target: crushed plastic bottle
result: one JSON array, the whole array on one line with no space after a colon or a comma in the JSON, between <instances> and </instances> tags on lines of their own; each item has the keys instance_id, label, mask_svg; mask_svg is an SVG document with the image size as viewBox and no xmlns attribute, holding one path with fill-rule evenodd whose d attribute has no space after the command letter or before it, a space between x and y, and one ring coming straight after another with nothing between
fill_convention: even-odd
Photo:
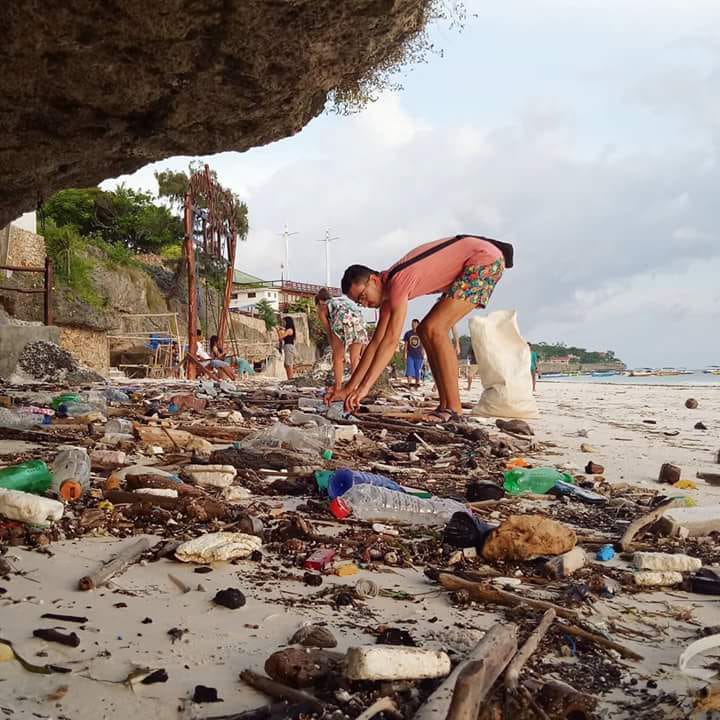
<instances>
[{"instance_id":1,"label":"crushed plastic bottle","mask_svg":"<svg viewBox=\"0 0 720 720\"><path fill-rule=\"evenodd\" d=\"M96 415L98 414L104 416L107 414L107 402L103 393L91 391L86 394L85 398L75 395L68 395L60 396L53 401L53 405L60 417L82 417ZM56 403L60 398L64 399L60 402Z\"/></svg>"},{"instance_id":2,"label":"crushed plastic bottle","mask_svg":"<svg viewBox=\"0 0 720 720\"><path fill-rule=\"evenodd\" d=\"M506 492L511 495L519 495L523 493L546 494L560 481L574 485L575 481L572 476L549 467L525 468L516 467L504 473L504 482L503 486Z\"/></svg>"},{"instance_id":3,"label":"crushed plastic bottle","mask_svg":"<svg viewBox=\"0 0 720 720\"><path fill-rule=\"evenodd\" d=\"M0 408L0 427L18 429L28 429L39 426L50 424L51 420L50 416L41 414L22 412L13 409L5 408Z\"/></svg>"},{"instance_id":4,"label":"crushed plastic bottle","mask_svg":"<svg viewBox=\"0 0 720 720\"><path fill-rule=\"evenodd\" d=\"M46 463L40 460L31 460L9 467L0 470L0 488L38 494L45 493L52 485L52 477Z\"/></svg>"},{"instance_id":5,"label":"crushed plastic bottle","mask_svg":"<svg viewBox=\"0 0 720 720\"><path fill-rule=\"evenodd\" d=\"M360 484L352 487L344 495L333 500L330 507L336 517L343 518L351 515L357 519L370 522L376 521L425 526L446 524L455 512L469 512L464 505L454 500L440 498L424 499L411 495L368 484Z\"/></svg>"},{"instance_id":6,"label":"crushed plastic bottle","mask_svg":"<svg viewBox=\"0 0 720 720\"><path fill-rule=\"evenodd\" d=\"M300 410L320 413L324 413L326 409L323 399L304 397L300 397L298 400L298 407Z\"/></svg>"},{"instance_id":7,"label":"crushed plastic bottle","mask_svg":"<svg viewBox=\"0 0 720 720\"><path fill-rule=\"evenodd\" d=\"M90 483L91 462L85 448L71 446L63 446L54 461L52 468L53 483L52 488L59 496L68 501L77 500L88 490Z\"/></svg>"},{"instance_id":8,"label":"crushed plastic bottle","mask_svg":"<svg viewBox=\"0 0 720 720\"><path fill-rule=\"evenodd\" d=\"M129 396L124 392L116 388L109 387L105 389L105 397L107 401L120 404L126 404L130 402Z\"/></svg>"},{"instance_id":9,"label":"crushed plastic bottle","mask_svg":"<svg viewBox=\"0 0 720 720\"><path fill-rule=\"evenodd\" d=\"M285 449L317 456L327 452L335 446L335 428L331 425L300 428L287 426L279 422L275 424L252 435L236 445L240 449L251 450L256 452L260 451Z\"/></svg>"},{"instance_id":10,"label":"crushed plastic bottle","mask_svg":"<svg viewBox=\"0 0 720 720\"><path fill-rule=\"evenodd\" d=\"M352 469L341 468L334 473L330 479L327 487L328 495L331 499L344 495L352 486L363 484L367 484L385 488L398 492L405 492L403 487L391 479L382 475L350 470Z\"/></svg>"},{"instance_id":11,"label":"crushed plastic bottle","mask_svg":"<svg viewBox=\"0 0 720 720\"><path fill-rule=\"evenodd\" d=\"M297 409L293 409L287 421L292 425L298 426L317 425L329 425L332 423L327 418L321 415L313 413L308 413Z\"/></svg>"}]
</instances>

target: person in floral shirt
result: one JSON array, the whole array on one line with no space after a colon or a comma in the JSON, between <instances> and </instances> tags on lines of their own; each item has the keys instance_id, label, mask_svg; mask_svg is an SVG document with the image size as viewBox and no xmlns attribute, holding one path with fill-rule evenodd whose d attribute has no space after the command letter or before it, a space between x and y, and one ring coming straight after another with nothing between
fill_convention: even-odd
<instances>
[{"instance_id":1,"label":"person in floral shirt","mask_svg":"<svg viewBox=\"0 0 720 720\"><path fill-rule=\"evenodd\" d=\"M462 412L458 382L458 357L449 338L450 330L476 307L485 308L506 267L513 267L513 248L508 244L478 236L458 235L421 245L413 250L384 272L375 271L364 265L352 265L346 270L342 279L342 291L359 305L380 309L379 320L373 337L349 381L341 388L328 393L327 401L343 400L347 411L355 411L360 402L369 392L394 354L406 320L409 299L441 292L441 296L417 329L438 389L440 403L430 419L440 422L460 420Z\"/></svg>"}]
</instances>

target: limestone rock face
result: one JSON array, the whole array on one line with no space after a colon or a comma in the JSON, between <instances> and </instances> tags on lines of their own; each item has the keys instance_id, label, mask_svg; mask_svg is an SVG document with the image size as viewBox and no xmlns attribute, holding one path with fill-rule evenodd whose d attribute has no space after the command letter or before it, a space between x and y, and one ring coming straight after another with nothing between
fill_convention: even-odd
<instances>
[{"instance_id":1,"label":"limestone rock face","mask_svg":"<svg viewBox=\"0 0 720 720\"><path fill-rule=\"evenodd\" d=\"M7 0L0 10L3 37L0 46L0 95L3 104L0 113L0 227L36 205L38 200L61 188L92 185L171 155L205 154L227 150L243 151L296 133L324 109L329 93L365 77L370 69L386 66L406 40L414 36L426 23L431 0L165 0L155 3L144 0L45 2L38 0Z\"/></svg>"}]
</instances>

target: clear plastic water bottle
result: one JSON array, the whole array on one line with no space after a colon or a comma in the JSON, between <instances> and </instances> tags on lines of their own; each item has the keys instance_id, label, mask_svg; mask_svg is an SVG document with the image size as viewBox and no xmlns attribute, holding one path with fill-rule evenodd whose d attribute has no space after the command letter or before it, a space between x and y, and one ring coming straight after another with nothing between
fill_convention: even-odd
<instances>
[{"instance_id":1,"label":"clear plastic water bottle","mask_svg":"<svg viewBox=\"0 0 720 720\"><path fill-rule=\"evenodd\" d=\"M132 421L125 418L115 418L108 420L105 426L105 436L116 435L128 435L132 438L133 432L133 425Z\"/></svg>"},{"instance_id":2,"label":"clear plastic water bottle","mask_svg":"<svg viewBox=\"0 0 720 720\"><path fill-rule=\"evenodd\" d=\"M358 471L354 471L346 468L341 468L334 473L330 479L327 486L328 496L332 499L343 495L356 485L365 484L374 485L398 492L405 492L403 488L396 482L382 475Z\"/></svg>"},{"instance_id":3,"label":"clear plastic water bottle","mask_svg":"<svg viewBox=\"0 0 720 720\"><path fill-rule=\"evenodd\" d=\"M304 412L297 409L293 409L287 421L292 425L298 425L302 426L313 425L328 425L332 423L324 416L313 413Z\"/></svg>"},{"instance_id":4,"label":"clear plastic water bottle","mask_svg":"<svg viewBox=\"0 0 720 720\"><path fill-rule=\"evenodd\" d=\"M51 420L49 416L41 414L21 412L13 409L5 408L0 408L0 427L18 429L28 429L39 426L50 424Z\"/></svg>"},{"instance_id":5,"label":"clear plastic water bottle","mask_svg":"<svg viewBox=\"0 0 720 720\"><path fill-rule=\"evenodd\" d=\"M332 449L335 444L335 428L331 425L324 425L316 427L309 426L304 428L292 427L279 423L275 424L248 437L237 446L241 449L257 451L287 449L312 455L320 455L324 452Z\"/></svg>"},{"instance_id":6,"label":"clear plastic water bottle","mask_svg":"<svg viewBox=\"0 0 720 720\"><path fill-rule=\"evenodd\" d=\"M118 389L114 388L106 388L105 393L105 397L108 402L112 402L120 404L126 404L130 402L129 396L124 392Z\"/></svg>"},{"instance_id":7,"label":"clear plastic water bottle","mask_svg":"<svg viewBox=\"0 0 720 720\"><path fill-rule=\"evenodd\" d=\"M85 448L70 446L63 446L57 456L52 467L52 474L53 478L52 489L61 497L69 501L78 499L88 490L90 483L91 462Z\"/></svg>"},{"instance_id":8,"label":"clear plastic water bottle","mask_svg":"<svg viewBox=\"0 0 720 720\"><path fill-rule=\"evenodd\" d=\"M332 501L331 508L337 517L346 517L350 514L357 519L370 522L383 521L402 524L430 526L446 524L455 512L469 512L464 505L454 500L440 498L424 499L411 495L368 484L359 484L354 486L342 496Z\"/></svg>"}]
</instances>

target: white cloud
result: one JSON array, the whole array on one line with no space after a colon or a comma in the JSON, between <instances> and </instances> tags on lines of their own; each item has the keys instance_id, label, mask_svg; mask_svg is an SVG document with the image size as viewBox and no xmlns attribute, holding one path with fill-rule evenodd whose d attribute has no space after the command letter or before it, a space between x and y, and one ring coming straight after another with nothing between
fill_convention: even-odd
<instances>
[{"instance_id":1,"label":"white cloud","mask_svg":"<svg viewBox=\"0 0 720 720\"><path fill-rule=\"evenodd\" d=\"M333 276L338 280L345 266L357 261L382 269L421 242L461 232L491 235L515 243L517 264L500 283L491 307L517 307L523 332L535 339L614 349L634 365L720 363L720 336L710 328L718 327L720 252L715 192L720 183L720 118L715 89L720 58L710 38L720 26L720 3L699 0L691 5L673 1L567 0L509 1L503 4L477 3L479 38L486 29L518 62L502 117L489 118L496 99L472 75L487 70L487 59L471 52L445 71L465 79L455 105L439 108L431 85L415 96L387 95L356 117L321 117L295 138L242 154L224 153L210 160L224 182L248 198L251 227L249 241L239 247L238 266L269 279L279 277L284 248L279 233L286 222L301 234L290 240L291 278L324 283L324 255L319 240L328 227L341 238L332 245ZM549 92L535 71L538 47L527 45L531 37L557 52L557 82ZM431 305L432 298L413 301L410 314L419 315ZM492 67L501 91L504 67ZM185 168L185 157L159 164ZM145 182L153 178L147 168L136 176ZM679 116L688 131L677 132Z\"/></svg>"}]
</instances>

